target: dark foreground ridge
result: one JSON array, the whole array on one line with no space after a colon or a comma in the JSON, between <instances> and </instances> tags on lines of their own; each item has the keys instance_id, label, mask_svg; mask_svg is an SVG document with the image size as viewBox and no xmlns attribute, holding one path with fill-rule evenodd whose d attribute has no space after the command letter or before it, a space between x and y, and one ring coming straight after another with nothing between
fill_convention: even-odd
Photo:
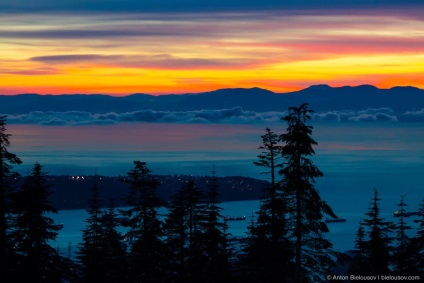
<instances>
[{"instance_id":1,"label":"dark foreground ridge","mask_svg":"<svg viewBox=\"0 0 424 283\"><path fill-rule=\"evenodd\" d=\"M54 206L58 209L82 209L88 207L88 200L90 199L91 189L94 184L94 176L49 176L48 179L52 186L52 194L51 199ZM248 177L234 176L227 177L219 177L218 182L220 195L220 201L251 200L260 198L262 189L268 182ZM96 182L100 189L100 195L104 206L107 206L110 198L113 198L115 206L126 206L127 204L123 199L128 196L129 190L129 186L122 181L124 177L97 176ZM160 182L158 193L160 198L165 201L169 201L171 196L187 182L193 179L201 189L207 190L211 177L207 176L171 175L157 175L155 176Z\"/></svg>"}]
</instances>

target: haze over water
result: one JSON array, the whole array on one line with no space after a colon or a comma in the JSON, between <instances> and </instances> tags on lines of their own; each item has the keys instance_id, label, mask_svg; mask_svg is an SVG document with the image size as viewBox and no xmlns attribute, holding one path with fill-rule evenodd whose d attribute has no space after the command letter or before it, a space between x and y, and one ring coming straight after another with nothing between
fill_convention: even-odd
<instances>
[{"instance_id":1,"label":"haze over water","mask_svg":"<svg viewBox=\"0 0 424 283\"><path fill-rule=\"evenodd\" d=\"M12 135L12 152L16 153L25 164L15 168L24 174L37 161L44 165L47 172L53 175L93 175L96 169L100 175L123 175L133 168L132 160L146 161L153 174L178 174L209 175L214 165L219 176L231 176L238 175L266 179L268 175L260 174L263 170L252 164L260 153L261 138L267 126L279 134L285 132L285 123L280 122L269 124L240 125L220 124L177 124L143 123L94 126L59 126L9 125L8 130ZM416 211L423 197L424 147L421 143L424 139L424 125L419 123L335 123L313 122L313 138L319 143L316 147L315 163L324 173L324 177L317 179L317 186L323 199L329 203L339 217L347 217L347 223L329 224L331 232L328 236L334 243L336 249L343 251L353 248L354 236L360 220L367 211L370 204L374 188L380 192L382 216L389 220L395 220L392 215L400 199L400 195L405 195L409 211ZM80 227L84 226L85 213L82 209L79 218L69 222L66 211L54 217L56 222L67 222L56 243L65 251L69 241L75 246L80 236ZM225 215L249 215L258 209L258 201L230 202L223 205ZM234 223L231 232L235 236L245 236L247 223Z\"/></svg>"},{"instance_id":2,"label":"haze over water","mask_svg":"<svg viewBox=\"0 0 424 283\"><path fill-rule=\"evenodd\" d=\"M175 124L145 123L92 126L61 126L9 125L8 130L12 135L12 152L16 153L25 164L15 168L24 173L36 162L43 164L46 171L53 175L93 175L96 169L100 175L125 175L132 167L132 161L137 160L146 161L153 174L176 174L209 175L213 165L217 170L219 176L230 176L239 175L267 179L267 175L260 174L263 170L252 164L260 153L261 138L267 126L279 134L285 132L285 124L281 122L270 124L241 125L217 124ZM324 177L317 180L317 186L323 194L351 199L366 197L361 202L355 201L356 205L367 204L372 195L373 188L379 189L384 199L385 193L396 198L389 202L396 202L400 194L408 194L407 201L417 203L423 196L421 192L423 185L421 174L424 170L424 126L420 123L335 123L313 122L313 138L318 142L314 159L317 165L324 173Z\"/></svg>"}]
</instances>

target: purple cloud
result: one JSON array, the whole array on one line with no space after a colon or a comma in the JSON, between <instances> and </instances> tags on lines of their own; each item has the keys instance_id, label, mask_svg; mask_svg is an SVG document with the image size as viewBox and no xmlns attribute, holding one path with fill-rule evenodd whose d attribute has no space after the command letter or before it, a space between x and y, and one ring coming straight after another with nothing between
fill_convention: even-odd
<instances>
[{"instance_id":1,"label":"purple cloud","mask_svg":"<svg viewBox=\"0 0 424 283\"><path fill-rule=\"evenodd\" d=\"M104 65L132 68L158 68L181 69L189 69L193 68L198 69L206 69L228 67L238 68L241 67L246 67L259 64L259 62L251 59L227 59L182 58L177 58L177 57L165 54L160 54L148 56L134 55L107 55L85 54L72 55L63 55L39 56L30 58L31 61L41 62L49 64L63 64L86 63L98 63Z\"/></svg>"}]
</instances>

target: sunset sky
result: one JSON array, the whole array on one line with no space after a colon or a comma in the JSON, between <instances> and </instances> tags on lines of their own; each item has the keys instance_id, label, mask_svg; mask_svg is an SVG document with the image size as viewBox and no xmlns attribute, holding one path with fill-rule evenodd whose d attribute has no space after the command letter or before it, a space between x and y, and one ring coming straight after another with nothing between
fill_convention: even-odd
<instances>
[{"instance_id":1,"label":"sunset sky","mask_svg":"<svg viewBox=\"0 0 424 283\"><path fill-rule=\"evenodd\" d=\"M159 94L203 92L221 88L246 87L261 87L277 92L295 91L315 84L328 84L332 86L371 84L381 88L410 85L424 89L424 2L391 0L323 1L251 0L204 1L182 0L178 1L85 0L1 0L0 5L0 94L38 93L43 94L82 93L99 93L117 95L137 93Z\"/></svg>"}]
</instances>

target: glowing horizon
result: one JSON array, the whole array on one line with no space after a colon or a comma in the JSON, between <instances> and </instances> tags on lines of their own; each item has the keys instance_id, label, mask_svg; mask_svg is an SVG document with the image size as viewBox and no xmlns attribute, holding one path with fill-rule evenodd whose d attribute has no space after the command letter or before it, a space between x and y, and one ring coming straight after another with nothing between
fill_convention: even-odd
<instances>
[{"instance_id":1,"label":"glowing horizon","mask_svg":"<svg viewBox=\"0 0 424 283\"><path fill-rule=\"evenodd\" d=\"M412 86L424 89L424 51L424 19L411 11L387 10L364 10L339 11L330 13L320 10L283 12L273 11L178 13L95 13L80 15L73 13L50 13L2 14L0 21L0 94L10 95L23 93L62 94L82 93L90 94L128 95L133 93L162 94L198 93L224 88L247 88L258 87L279 93L294 91L318 84L327 84L334 87L369 84L381 88L390 88L396 86Z\"/></svg>"}]
</instances>

